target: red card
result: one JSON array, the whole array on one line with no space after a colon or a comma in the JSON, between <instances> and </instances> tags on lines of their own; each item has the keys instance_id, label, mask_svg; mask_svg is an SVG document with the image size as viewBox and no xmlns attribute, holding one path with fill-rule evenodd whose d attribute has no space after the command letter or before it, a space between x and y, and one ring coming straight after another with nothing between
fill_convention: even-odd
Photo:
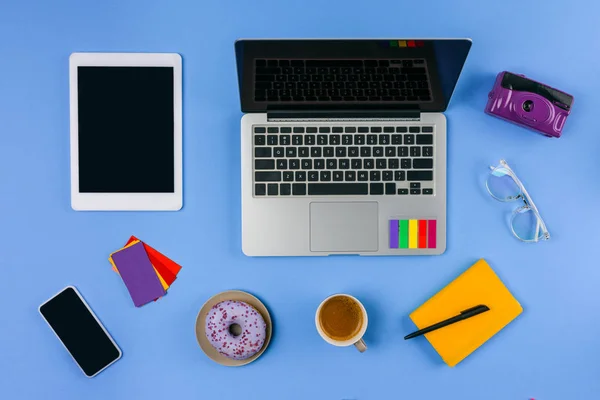
<instances>
[{"instance_id":1,"label":"red card","mask_svg":"<svg viewBox=\"0 0 600 400\"><path fill-rule=\"evenodd\" d=\"M170 286L176 278L176 275L180 272L181 266L176 263L153 248L146 244L147 243L142 242L149 258L151 262L167 284ZM127 243L128 244L133 241L138 240L135 236L131 236Z\"/></svg>"}]
</instances>

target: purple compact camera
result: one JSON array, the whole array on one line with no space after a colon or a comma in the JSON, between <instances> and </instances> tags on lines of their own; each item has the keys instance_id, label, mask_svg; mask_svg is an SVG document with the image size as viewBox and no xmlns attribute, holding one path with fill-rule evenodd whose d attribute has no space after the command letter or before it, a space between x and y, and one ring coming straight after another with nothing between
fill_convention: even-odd
<instances>
[{"instance_id":1,"label":"purple compact camera","mask_svg":"<svg viewBox=\"0 0 600 400\"><path fill-rule=\"evenodd\" d=\"M570 113L573 101L573 96L535 81L529 79L524 76L504 71L498 74L494 86L489 94L485 112L495 116L534 130L551 137L560 137L565 121Z\"/></svg>"}]
</instances>

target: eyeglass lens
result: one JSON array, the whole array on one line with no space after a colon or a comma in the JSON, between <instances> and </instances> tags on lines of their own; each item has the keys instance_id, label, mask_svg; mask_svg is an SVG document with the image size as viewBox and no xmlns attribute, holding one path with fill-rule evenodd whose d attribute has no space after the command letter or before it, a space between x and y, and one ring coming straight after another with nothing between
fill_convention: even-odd
<instances>
[{"instance_id":1,"label":"eyeglass lens","mask_svg":"<svg viewBox=\"0 0 600 400\"><path fill-rule=\"evenodd\" d=\"M487 186L488 190L492 196L501 201L511 201L516 199L521 194L521 190L510 174L508 169L502 166L498 166L491 171L487 181Z\"/></svg>"},{"instance_id":2,"label":"eyeglass lens","mask_svg":"<svg viewBox=\"0 0 600 400\"><path fill-rule=\"evenodd\" d=\"M522 240L525 241L536 241L540 240L543 234L539 220L536 215L530 207L525 205L515 210L513 214L511 224L514 234Z\"/></svg>"}]
</instances>

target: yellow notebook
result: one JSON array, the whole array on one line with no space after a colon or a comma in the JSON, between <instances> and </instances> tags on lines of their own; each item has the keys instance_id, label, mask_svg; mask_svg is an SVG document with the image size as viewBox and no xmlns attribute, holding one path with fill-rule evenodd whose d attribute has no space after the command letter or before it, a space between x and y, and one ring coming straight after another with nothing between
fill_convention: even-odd
<instances>
[{"instance_id":1,"label":"yellow notebook","mask_svg":"<svg viewBox=\"0 0 600 400\"><path fill-rule=\"evenodd\" d=\"M497 276L485 260L481 259L447 286L409 315L412 320L420 330L421 329L457 315L462 311L481 304L488 306L491 310L481 314L426 334L427 339L446 363L452 367L456 365L507 325L523 311L522 307Z\"/></svg>"}]
</instances>

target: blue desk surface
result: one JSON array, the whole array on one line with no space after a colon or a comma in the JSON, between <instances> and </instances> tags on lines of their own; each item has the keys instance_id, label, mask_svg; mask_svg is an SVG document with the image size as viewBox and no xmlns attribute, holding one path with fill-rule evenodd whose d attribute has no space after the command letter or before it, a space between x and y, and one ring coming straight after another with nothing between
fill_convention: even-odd
<instances>
[{"instance_id":1,"label":"blue desk surface","mask_svg":"<svg viewBox=\"0 0 600 400\"><path fill-rule=\"evenodd\" d=\"M3 287L0 293L0 380L3 398L120 399L381 399L540 400L591 399L600 397L600 339L598 239L600 185L598 175L600 88L597 3L567 5L558 1L343 1L174 1L19 1L0 3L0 271ZM248 258L241 253L239 125L241 116L232 42L239 37L472 37L474 45L448 111L448 249L439 257ZM68 58L73 51L123 51L180 52L184 61L184 210L174 213L117 213L75 212L70 208ZM423 338L405 342L400 338L413 328L406 315L482 256L487 259L524 307L524 314L454 369L446 366ZM243 368L225 368L204 356L195 339L194 322L201 305L214 293L235 288L250 291L267 303L274 320L274 337L264 357ZM84 377L37 313L37 306L64 286L76 285L123 349L123 358L92 381ZM576 102L561 139L552 140L488 116L482 112L496 73L507 68L574 94ZM166 298L137 310L106 258L133 233L184 265L181 273ZM521 178L540 209L552 235L551 241L527 246L513 238L506 221L514 206L493 201L483 188L488 165L506 157ZM370 349L364 354L327 345L314 329L314 310L322 299L333 292L348 292L363 300L369 313L370 324L365 339Z\"/></svg>"}]
</instances>

